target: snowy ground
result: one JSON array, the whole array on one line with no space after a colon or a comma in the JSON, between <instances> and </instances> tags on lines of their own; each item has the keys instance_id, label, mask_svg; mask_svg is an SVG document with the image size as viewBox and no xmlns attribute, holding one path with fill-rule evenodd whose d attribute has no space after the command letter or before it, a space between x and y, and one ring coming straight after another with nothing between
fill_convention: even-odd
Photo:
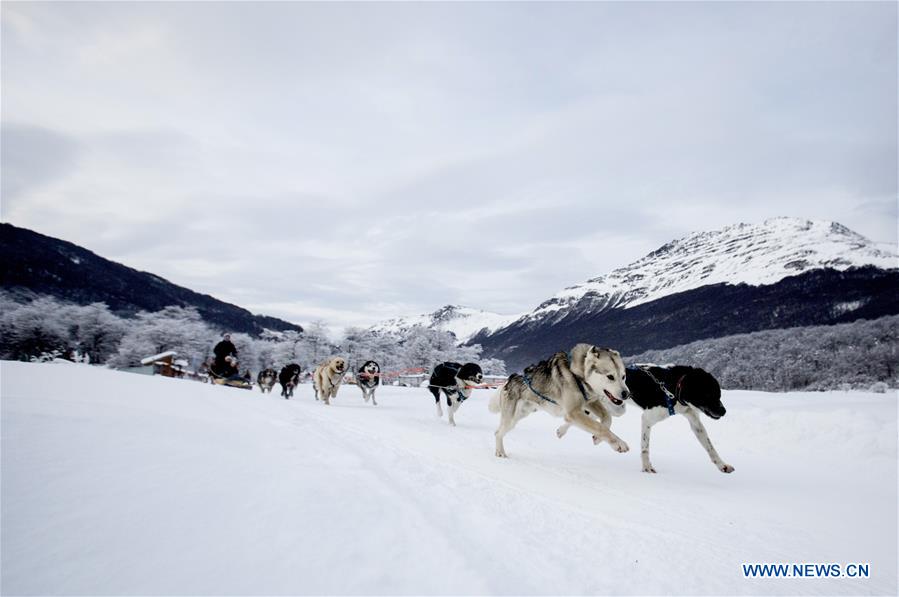
<instances>
[{"instance_id":1,"label":"snowy ground","mask_svg":"<svg viewBox=\"0 0 899 597\"><path fill-rule=\"evenodd\" d=\"M381 388L378 407L364 404L356 387L345 386L331 408L313 401L310 386L301 386L294 401L242 390L71 365L2 363L2 594L29 594L897 594L897 395L727 392L728 416L706 425L720 453L737 471L727 476L713 467L680 416L653 429L653 461L659 475L642 474L639 459L639 418L634 408L612 428L632 445L631 453L617 454L574 429L561 441L553 433L559 422L540 412L528 418L506 438L508 461L493 457L494 416L486 410L489 391L478 391L458 412L456 429L435 417L433 402L423 389ZM870 579L743 579L743 562L870 562Z\"/></svg>"}]
</instances>

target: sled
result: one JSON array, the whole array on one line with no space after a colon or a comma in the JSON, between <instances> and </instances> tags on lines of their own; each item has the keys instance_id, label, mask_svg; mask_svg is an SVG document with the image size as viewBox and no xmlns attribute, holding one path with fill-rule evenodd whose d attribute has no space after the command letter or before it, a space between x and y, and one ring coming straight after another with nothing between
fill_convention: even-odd
<instances>
[{"instance_id":1,"label":"sled","mask_svg":"<svg viewBox=\"0 0 899 597\"><path fill-rule=\"evenodd\" d=\"M245 389L252 389L252 383L244 378L236 375L228 377L220 375L210 369L208 373L212 382L217 385L223 385Z\"/></svg>"}]
</instances>

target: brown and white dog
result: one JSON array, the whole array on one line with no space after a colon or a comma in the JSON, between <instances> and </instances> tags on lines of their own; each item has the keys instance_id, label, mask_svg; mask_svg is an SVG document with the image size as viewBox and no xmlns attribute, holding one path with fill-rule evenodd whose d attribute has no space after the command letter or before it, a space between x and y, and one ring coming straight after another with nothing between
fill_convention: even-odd
<instances>
[{"instance_id":1,"label":"brown and white dog","mask_svg":"<svg viewBox=\"0 0 899 597\"><path fill-rule=\"evenodd\" d=\"M565 424L556 432L560 437L570 424L592 434L594 443L608 442L615 451L626 452L629 448L623 440L610 431L611 417L623 415L625 408L624 402L629 396L624 365L618 352L581 343L575 346L568 352L559 352L548 359L525 369L524 374L513 374L489 402L489 411L501 413L500 425L496 432L496 457L507 457L502 439L520 420L538 410L543 410L554 416L564 418Z\"/></svg>"},{"instance_id":2,"label":"brown and white dog","mask_svg":"<svg viewBox=\"0 0 899 597\"><path fill-rule=\"evenodd\" d=\"M316 367L313 376L313 384L316 400L322 399L326 405L330 405L330 399L335 398L346 371L346 361L340 357L333 357L328 361Z\"/></svg>"},{"instance_id":3,"label":"brown and white dog","mask_svg":"<svg viewBox=\"0 0 899 597\"><path fill-rule=\"evenodd\" d=\"M278 380L278 374L273 368L266 368L259 372L257 379L257 383L262 393L271 393L273 387Z\"/></svg>"}]
</instances>

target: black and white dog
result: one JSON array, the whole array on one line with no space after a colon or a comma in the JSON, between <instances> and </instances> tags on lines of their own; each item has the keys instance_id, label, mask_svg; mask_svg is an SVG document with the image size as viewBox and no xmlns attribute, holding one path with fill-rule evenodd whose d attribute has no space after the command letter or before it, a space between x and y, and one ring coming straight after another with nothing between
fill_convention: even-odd
<instances>
[{"instance_id":1,"label":"black and white dog","mask_svg":"<svg viewBox=\"0 0 899 597\"><path fill-rule=\"evenodd\" d=\"M369 360L360 367L357 373L356 378L357 386L361 389L365 403L371 398L373 405L377 405L375 398L375 392L380 382L380 366L374 361Z\"/></svg>"},{"instance_id":2,"label":"black and white dog","mask_svg":"<svg viewBox=\"0 0 899 597\"><path fill-rule=\"evenodd\" d=\"M721 390L718 381L703 369L685 366L660 367L648 365L629 365L626 370L626 380L633 402L643 409L642 418L641 451L643 472L656 473L649 459L649 446L651 426L676 414L683 414L688 420L692 431L718 469L725 473L732 473L735 468L724 462L715 449L699 416L699 410L714 420L725 416L726 410L721 401Z\"/></svg>"},{"instance_id":3,"label":"black and white dog","mask_svg":"<svg viewBox=\"0 0 899 597\"><path fill-rule=\"evenodd\" d=\"M435 396L438 417L442 417L443 413L440 401L440 391L446 396L449 425L455 426L454 413L465 400L470 397L472 390L470 386L479 385L483 379L483 374L479 365L472 363L461 364L453 362L445 362L435 366L429 381L429 391Z\"/></svg>"},{"instance_id":4,"label":"black and white dog","mask_svg":"<svg viewBox=\"0 0 899 597\"><path fill-rule=\"evenodd\" d=\"M282 387L281 396L287 399L293 396L293 391L299 383L299 376L302 368L297 364L291 363L282 368L278 376L278 382Z\"/></svg>"},{"instance_id":5,"label":"black and white dog","mask_svg":"<svg viewBox=\"0 0 899 597\"><path fill-rule=\"evenodd\" d=\"M273 368L266 368L259 372L257 379L257 383L262 393L271 393L273 387L278 379L278 374Z\"/></svg>"}]
</instances>

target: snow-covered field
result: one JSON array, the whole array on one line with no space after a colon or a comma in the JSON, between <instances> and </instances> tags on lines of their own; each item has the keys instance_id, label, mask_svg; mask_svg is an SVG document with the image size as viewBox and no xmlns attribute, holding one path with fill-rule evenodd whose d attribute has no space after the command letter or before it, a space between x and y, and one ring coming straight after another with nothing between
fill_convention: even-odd
<instances>
[{"instance_id":1,"label":"snow-covered field","mask_svg":"<svg viewBox=\"0 0 899 597\"><path fill-rule=\"evenodd\" d=\"M356 387L345 386L331 408L315 402L307 384L292 401L248 391L74 365L2 363L2 594L897 594L897 396L852 393L780 394L726 392L727 417L706 423L717 449L737 470L728 476L714 468L680 416L653 428L653 461L659 475L640 472L639 417L635 408L612 427L632 446L629 454L617 454L575 429L560 441L553 433L559 422L540 412L525 420L507 438L508 461L493 457L494 416L486 410L489 391L479 391L458 411L456 429L436 418L432 398L422 389L380 388L377 407L365 405ZM741 564L759 562L871 563L869 579L744 579Z\"/></svg>"}]
</instances>

